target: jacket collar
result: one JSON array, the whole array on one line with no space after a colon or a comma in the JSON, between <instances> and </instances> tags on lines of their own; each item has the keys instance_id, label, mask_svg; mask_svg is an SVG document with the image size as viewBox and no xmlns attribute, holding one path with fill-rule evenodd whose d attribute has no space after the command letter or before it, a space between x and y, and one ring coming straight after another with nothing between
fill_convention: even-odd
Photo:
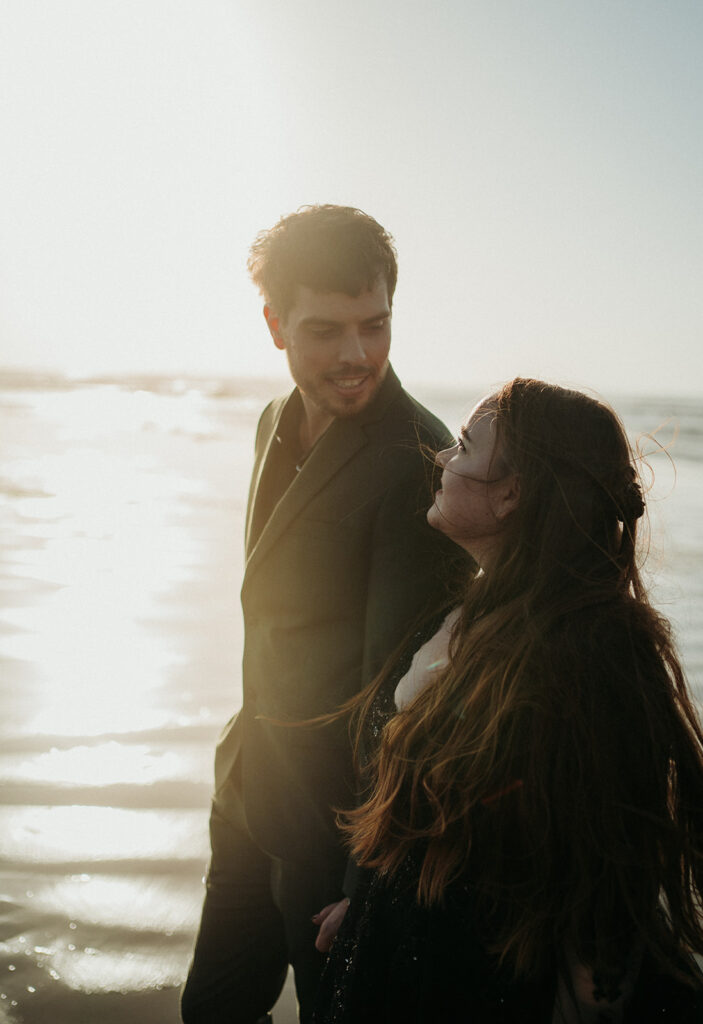
<instances>
[{"instance_id":1,"label":"jacket collar","mask_svg":"<svg viewBox=\"0 0 703 1024\"><path fill-rule=\"evenodd\" d=\"M269 549L273 546L290 523L310 501L328 482L369 440L367 427L382 420L389 407L402 390L400 382L390 365L376 396L360 414L352 418L335 418L307 457L299 472L271 514L254 547L248 554L246 568L248 574ZM278 430L284 412L294 400L299 400L295 389L282 405L273 423L266 450L258 468L259 480L274 437ZM255 492L251 501L256 500Z\"/></svg>"}]
</instances>

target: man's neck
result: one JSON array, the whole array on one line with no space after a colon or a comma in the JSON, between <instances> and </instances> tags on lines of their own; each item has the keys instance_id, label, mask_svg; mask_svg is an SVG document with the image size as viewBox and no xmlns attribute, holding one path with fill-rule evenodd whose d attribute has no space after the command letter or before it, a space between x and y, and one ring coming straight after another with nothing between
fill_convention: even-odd
<instances>
[{"instance_id":1,"label":"man's neck","mask_svg":"<svg viewBox=\"0 0 703 1024\"><path fill-rule=\"evenodd\" d=\"M305 395L301 393L303 408L303 415L300 420L299 437L301 452L304 457L308 454L333 421L334 416L321 410L310 401Z\"/></svg>"}]
</instances>

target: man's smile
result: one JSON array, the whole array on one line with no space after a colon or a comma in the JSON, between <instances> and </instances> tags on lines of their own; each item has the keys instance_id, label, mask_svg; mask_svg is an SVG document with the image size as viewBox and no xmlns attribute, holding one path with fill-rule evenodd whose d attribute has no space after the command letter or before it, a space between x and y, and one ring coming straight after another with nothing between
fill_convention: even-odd
<instances>
[{"instance_id":1,"label":"man's smile","mask_svg":"<svg viewBox=\"0 0 703 1024\"><path fill-rule=\"evenodd\" d=\"M348 393L363 389L366 384L373 376L369 371L364 374L353 376L337 376L328 378L328 381L338 388Z\"/></svg>"}]
</instances>

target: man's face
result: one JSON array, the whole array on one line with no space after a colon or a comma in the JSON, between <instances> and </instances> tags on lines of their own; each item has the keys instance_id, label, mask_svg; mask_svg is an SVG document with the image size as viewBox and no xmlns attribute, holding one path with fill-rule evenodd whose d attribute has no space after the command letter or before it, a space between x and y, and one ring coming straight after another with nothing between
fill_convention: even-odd
<instances>
[{"instance_id":1,"label":"man's face","mask_svg":"<svg viewBox=\"0 0 703 1024\"><path fill-rule=\"evenodd\" d=\"M345 418L358 414L374 397L387 372L391 335L391 312L385 280L379 278L374 286L354 297L341 293L316 292L305 286L298 286L295 302L285 321L281 321L272 309L265 307L265 315L275 344L287 354L291 374L307 405L311 405L316 413L326 417Z\"/></svg>"}]
</instances>

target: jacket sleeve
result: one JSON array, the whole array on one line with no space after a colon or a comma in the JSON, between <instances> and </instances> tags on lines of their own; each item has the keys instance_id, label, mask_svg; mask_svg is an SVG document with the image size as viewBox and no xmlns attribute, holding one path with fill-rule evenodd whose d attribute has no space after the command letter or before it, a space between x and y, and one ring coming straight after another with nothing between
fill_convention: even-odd
<instances>
[{"instance_id":1,"label":"jacket sleeve","mask_svg":"<svg viewBox=\"0 0 703 1024\"><path fill-rule=\"evenodd\" d=\"M375 523L368 584L363 672L363 686L368 685L383 667L387 660L409 636L419 619L435 612L449 601L459 581L467 575L468 559L462 551L427 524L426 515L429 497L417 476L403 479L386 494ZM348 861L343 887L345 896L351 897L368 869L360 867L351 856Z\"/></svg>"},{"instance_id":2,"label":"jacket sleeve","mask_svg":"<svg viewBox=\"0 0 703 1024\"><path fill-rule=\"evenodd\" d=\"M428 525L426 517L430 497L416 476L402 479L385 495L376 520L369 566L365 627L365 638L362 683L365 687L377 674L402 641L408 637L421 617L435 612L449 602L461 577L465 576L468 563L466 554Z\"/></svg>"}]
</instances>

